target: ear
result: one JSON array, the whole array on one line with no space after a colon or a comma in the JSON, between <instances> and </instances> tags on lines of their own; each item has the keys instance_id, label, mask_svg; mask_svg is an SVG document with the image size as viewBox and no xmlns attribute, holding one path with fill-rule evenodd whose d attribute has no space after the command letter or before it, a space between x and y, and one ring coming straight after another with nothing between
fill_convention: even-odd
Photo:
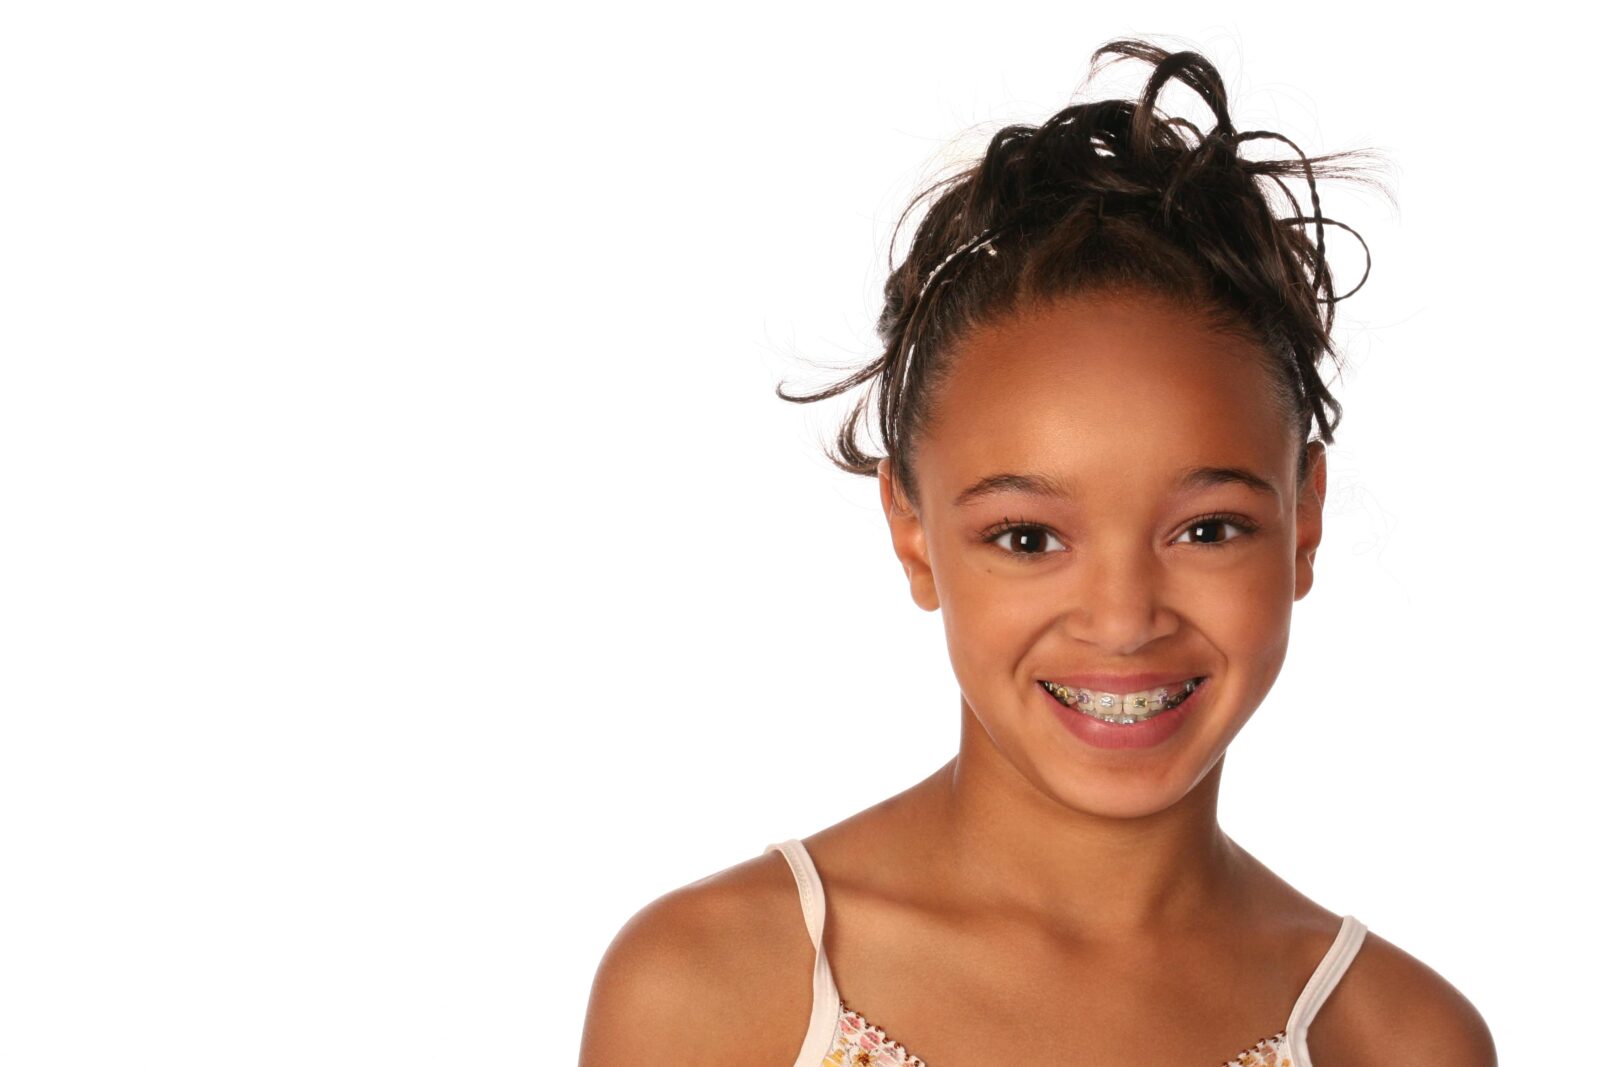
<instances>
[{"instance_id":1,"label":"ear","mask_svg":"<svg viewBox=\"0 0 1600 1067\"><path fill-rule=\"evenodd\" d=\"M1295 590L1294 600L1298 601L1307 595L1313 583L1313 568L1314 558L1322 536L1323 524L1323 507L1326 494L1326 448L1323 442L1317 441L1308 444L1307 474L1296 503Z\"/></svg>"},{"instance_id":2,"label":"ear","mask_svg":"<svg viewBox=\"0 0 1600 1067\"><path fill-rule=\"evenodd\" d=\"M879 462L877 469L882 504L890 529L894 550L907 577L914 602L927 611L939 610L939 602L928 557L925 534L920 519L904 495L903 488L895 483L890 462L885 458Z\"/></svg>"}]
</instances>

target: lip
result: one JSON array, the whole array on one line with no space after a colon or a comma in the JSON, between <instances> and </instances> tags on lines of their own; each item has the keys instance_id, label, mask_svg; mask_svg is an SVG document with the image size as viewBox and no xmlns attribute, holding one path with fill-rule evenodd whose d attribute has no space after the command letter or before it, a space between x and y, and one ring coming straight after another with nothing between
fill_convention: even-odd
<instances>
[{"instance_id":1,"label":"lip","mask_svg":"<svg viewBox=\"0 0 1600 1067\"><path fill-rule=\"evenodd\" d=\"M1087 745L1103 749L1135 749L1152 748L1167 740L1180 730L1197 705L1208 696L1211 686L1207 676L1185 700L1176 707L1138 723L1124 724L1102 722L1093 716L1061 704L1041 685L1034 686L1042 700L1046 701L1051 711L1068 732Z\"/></svg>"},{"instance_id":2,"label":"lip","mask_svg":"<svg viewBox=\"0 0 1600 1067\"><path fill-rule=\"evenodd\" d=\"M1205 672L1192 672L1185 674L1174 674L1170 672L1145 672L1134 674L1091 673L1047 677L1041 680L1071 688L1085 688L1101 692L1124 694L1162 687L1180 685L1194 678L1202 677Z\"/></svg>"}]
</instances>

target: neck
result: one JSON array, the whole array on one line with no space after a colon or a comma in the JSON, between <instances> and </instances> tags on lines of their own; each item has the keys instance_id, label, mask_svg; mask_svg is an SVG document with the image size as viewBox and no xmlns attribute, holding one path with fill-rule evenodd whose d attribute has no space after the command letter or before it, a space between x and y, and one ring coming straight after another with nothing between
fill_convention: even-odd
<instances>
[{"instance_id":1,"label":"neck","mask_svg":"<svg viewBox=\"0 0 1600 1067\"><path fill-rule=\"evenodd\" d=\"M1005 758L963 700L959 755L926 781L947 870L959 871L963 886L983 908L1019 909L1061 930L1094 940L1121 940L1194 927L1217 910L1236 882L1241 853L1219 827L1216 811L1222 759L1179 801L1159 812L1126 818L1081 811L1045 792Z\"/></svg>"}]
</instances>

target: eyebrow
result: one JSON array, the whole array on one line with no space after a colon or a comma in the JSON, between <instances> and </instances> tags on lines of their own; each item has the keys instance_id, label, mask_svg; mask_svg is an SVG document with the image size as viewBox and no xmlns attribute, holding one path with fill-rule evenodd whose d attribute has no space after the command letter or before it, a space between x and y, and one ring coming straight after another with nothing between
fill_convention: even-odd
<instances>
[{"instance_id":1,"label":"eyebrow","mask_svg":"<svg viewBox=\"0 0 1600 1067\"><path fill-rule=\"evenodd\" d=\"M1044 474L1000 473L982 478L959 493L953 501L955 507L962 507L996 494L1012 492L1071 500L1075 494L1070 484ZM1189 493L1225 485L1240 485L1254 492L1282 500L1278 489L1267 479L1247 469L1236 467L1201 466L1188 469L1174 483L1174 491Z\"/></svg>"}]
</instances>

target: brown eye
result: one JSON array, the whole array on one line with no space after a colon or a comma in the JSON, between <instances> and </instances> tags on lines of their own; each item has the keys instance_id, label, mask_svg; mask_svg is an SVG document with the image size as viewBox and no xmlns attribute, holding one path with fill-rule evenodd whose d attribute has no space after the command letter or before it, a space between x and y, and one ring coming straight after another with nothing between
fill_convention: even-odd
<instances>
[{"instance_id":1,"label":"brown eye","mask_svg":"<svg viewBox=\"0 0 1600 1067\"><path fill-rule=\"evenodd\" d=\"M1255 531L1256 526L1237 516L1208 516L1195 520L1186 527L1184 533L1186 535L1194 531L1213 531L1212 536L1203 536L1188 542L1207 547L1222 547L1230 544ZM1225 537L1221 531L1227 527L1232 527L1240 532L1237 536Z\"/></svg>"},{"instance_id":2,"label":"brown eye","mask_svg":"<svg viewBox=\"0 0 1600 1067\"><path fill-rule=\"evenodd\" d=\"M1060 550L1065 548L1058 538L1045 527L1036 524L1015 523L1004 526L984 539L996 545L1009 554L1023 556L1036 556L1048 553L1052 541Z\"/></svg>"}]
</instances>

